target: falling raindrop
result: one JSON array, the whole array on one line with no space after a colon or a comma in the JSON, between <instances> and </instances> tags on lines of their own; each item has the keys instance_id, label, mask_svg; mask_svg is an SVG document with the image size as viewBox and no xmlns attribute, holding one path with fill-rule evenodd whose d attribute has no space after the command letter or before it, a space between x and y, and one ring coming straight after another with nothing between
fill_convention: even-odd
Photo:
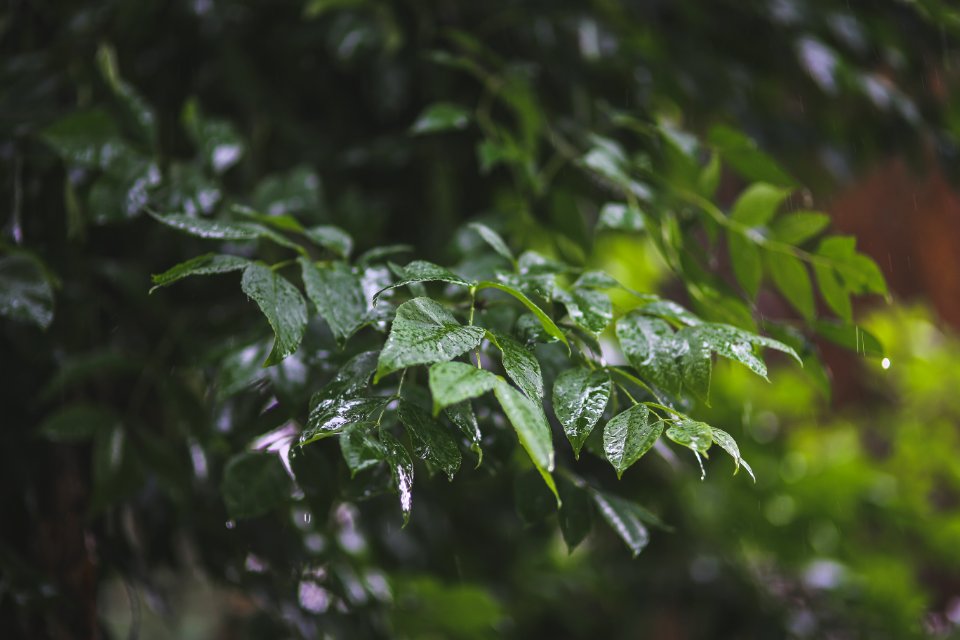
<instances>
[{"instance_id":1,"label":"falling raindrop","mask_svg":"<svg viewBox=\"0 0 960 640\"><path fill-rule=\"evenodd\" d=\"M225 526L228 530L233 530L236 526L236 521L231 519L226 521Z\"/></svg>"},{"instance_id":2,"label":"falling raindrop","mask_svg":"<svg viewBox=\"0 0 960 640\"><path fill-rule=\"evenodd\" d=\"M881 362L881 367L885 370L889 369L891 365L891 362L889 358L885 357L884 357Z\"/></svg>"}]
</instances>

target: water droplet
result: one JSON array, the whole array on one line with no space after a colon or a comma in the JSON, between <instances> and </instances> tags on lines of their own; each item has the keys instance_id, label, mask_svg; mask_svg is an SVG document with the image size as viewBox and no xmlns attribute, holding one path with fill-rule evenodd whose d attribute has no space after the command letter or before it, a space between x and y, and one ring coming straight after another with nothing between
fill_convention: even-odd
<instances>
[{"instance_id":1,"label":"water droplet","mask_svg":"<svg viewBox=\"0 0 960 640\"><path fill-rule=\"evenodd\" d=\"M881 362L881 367L885 370L889 369L891 365L891 362L889 358L885 357L884 357Z\"/></svg>"},{"instance_id":2,"label":"water droplet","mask_svg":"<svg viewBox=\"0 0 960 640\"><path fill-rule=\"evenodd\" d=\"M231 520L226 521L225 526L228 530L233 530L236 526L236 521L231 519Z\"/></svg>"}]
</instances>

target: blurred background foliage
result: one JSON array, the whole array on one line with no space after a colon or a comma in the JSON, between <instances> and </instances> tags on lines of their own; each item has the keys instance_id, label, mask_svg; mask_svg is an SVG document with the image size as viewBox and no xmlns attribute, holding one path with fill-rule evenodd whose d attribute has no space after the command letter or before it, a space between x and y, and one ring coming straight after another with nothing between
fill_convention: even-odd
<instances>
[{"instance_id":1,"label":"blurred background foliage","mask_svg":"<svg viewBox=\"0 0 960 640\"><path fill-rule=\"evenodd\" d=\"M331 0L79 2L12 0L0 12L0 197L6 212L0 261L0 352L3 444L0 453L0 632L13 638L413 637L896 638L955 635L960 619L958 410L960 202L954 190L960 132L960 15L951 3L929 0L851 3L844 0L505 2ZM552 515L516 514L513 477L483 470L421 484L416 517L401 532L391 497L333 503L341 479L324 448L299 463L316 475L289 502L261 517L231 521L219 493L228 459L289 418L274 406L301 405L339 362L314 335L301 356L260 371L267 348L259 318L222 281L194 282L148 297L149 275L206 249L161 227L142 213L145 205L203 215L230 201L347 229L362 251L383 244L411 243L417 256L454 263L477 249L461 225L478 216L501 228L512 244L605 268L627 285L709 308L651 250L652 236L589 232L610 189L576 170L568 148L610 150L584 132L630 141L631 162L641 167L653 157L673 184L691 180L683 156L643 138L647 123L675 133L675 147L724 151L716 199L727 206L750 180L799 185L792 207L830 209L836 229L856 234L890 281L896 304L857 310L857 322L885 345L863 356L836 350L821 338L826 375L783 367L768 386L735 367L721 367L704 419L736 435L758 478L754 486L717 455L703 481L693 465L652 458L626 476L618 491L641 497L673 527L633 562L615 536L597 531L569 555ZM763 290L755 315L791 320L796 315L779 295ZM729 284L731 267L720 253L709 264Z\"/></svg>"}]
</instances>

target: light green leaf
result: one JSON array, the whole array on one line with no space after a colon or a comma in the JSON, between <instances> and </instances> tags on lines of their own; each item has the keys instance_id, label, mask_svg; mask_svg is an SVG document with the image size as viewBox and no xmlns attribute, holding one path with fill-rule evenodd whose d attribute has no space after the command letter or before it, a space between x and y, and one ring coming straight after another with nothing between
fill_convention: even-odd
<instances>
[{"instance_id":1,"label":"light green leaf","mask_svg":"<svg viewBox=\"0 0 960 640\"><path fill-rule=\"evenodd\" d=\"M29 255L21 253L0 257L0 315L19 321L30 322L45 330L53 322L54 295L52 287L39 260Z\"/></svg>"},{"instance_id":2,"label":"light green leaf","mask_svg":"<svg viewBox=\"0 0 960 640\"><path fill-rule=\"evenodd\" d=\"M708 424L686 418L679 418L672 422L666 431L666 436L678 444L689 448L697 454L706 456L713 442L713 430Z\"/></svg>"},{"instance_id":3,"label":"light green leaf","mask_svg":"<svg viewBox=\"0 0 960 640\"><path fill-rule=\"evenodd\" d=\"M603 437L605 455L616 471L619 479L623 473L652 447L663 432L663 421L658 419L651 421L650 411L645 405L639 404L631 407L613 418L605 425Z\"/></svg>"},{"instance_id":4,"label":"light green leaf","mask_svg":"<svg viewBox=\"0 0 960 640\"><path fill-rule=\"evenodd\" d=\"M524 294L516 288L501 283L490 281L483 281L476 284L477 291L486 288L491 288L499 290L509 294L525 305L536 317L548 334L563 343L567 348L569 353L570 347L566 337L547 314L534 303Z\"/></svg>"},{"instance_id":5,"label":"light green leaf","mask_svg":"<svg viewBox=\"0 0 960 640\"><path fill-rule=\"evenodd\" d=\"M502 362L504 370L509 378L531 399L537 401L542 401L544 392L542 374L540 365L534 353L512 338L506 335L498 333L490 333L490 337L502 354Z\"/></svg>"},{"instance_id":6,"label":"light green leaf","mask_svg":"<svg viewBox=\"0 0 960 640\"><path fill-rule=\"evenodd\" d=\"M797 258L787 253L767 253L767 264L772 279L777 288L797 311L809 322L813 319L815 312L813 289L809 274L804 263Z\"/></svg>"},{"instance_id":7,"label":"light green leaf","mask_svg":"<svg viewBox=\"0 0 960 640\"><path fill-rule=\"evenodd\" d=\"M705 166L701 169L697 182L698 190L701 195L709 199L713 198L719 186L722 173L722 164L720 158L720 154L716 152L712 152L709 160Z\"/></svg>"},{"instance_id":8,"label":"light green leaf","mask_svg":"<svg viewBox=\"0 0 960 640\"><path fill-rule=\"evenodd\" d=\"M762 263L760 253L756 244L739 232L729 230L727 234L728 250L734 274L737 280L747 294L750 299L755 299L759 290L763 274Z\"/></svg>"},{"instance_id":9,"label":"light green leaf","mask_svg":"<svg viewBox=\"0 0 960 640\"><path fill-rule=\"evenodd\" d=\"M217 254L210 253L196 257L176 265L165 272L151 276L154 285L150 290L150 294L157 289L163 287L190 276L220 274L244 269L251 263L248 259L237 256Z\"/></svg>"},{"instance_id":10,"label":"light green leaf","mask_svg":"<svg viewBox=\"0 0 960 640\"><path fill-rule=\"evenodd\" d=\"M574 288L600 289L601 290L617 288L621 287L620 283L614 278L605 272L598 270L587 270L582 273L574 283Z\"/></svg>"},{"instance_id":11,"label":"light green leaf","mask_svg":"<svg viewBox=\"0 0 960 640\"><path fill-rule=\"evenodd\" d=\"M303 230L304 235L319 246L327 249L343 259L347 259L352 251L353 245L353 241L350 235L346 232L338 227L331 225L319 225Z\"/></svg>"},{"instance_id":12,"label":"light green leaf","mask_svg":"<svg viewBox=\"0 0 960 640\"><path fill-rule=\"evenodd\" d=\"M594 371L584 368L570 368L561 373L554 382L552 400L553 409L558 420L562 426L577 458L586 440L603 414L611 395L612 383L608 375L599 371Z\"/></svg>"},{"instance_id":13,"label":"light green leaf","mask_svg":"<svg viewBox=\"0 0 960 640\"><path fill-rule=\"evenodd\" d=\"M711 427L713 440L718 445L728 453L735 460L735 470L734 475L738 472L741 465L745 468L755 483L756 479L751 467L742 457L737 444L733 437L726 432L717 428Z\"/></svg>"},{"instance_id":14,"label":"light green leaf","mask_svg":"<svg viewBox=\"0 0 960 640\"><path fill-rule=\"evenodd\" d=\"M461 326L450 312L440 304L428 298L415 298L399 306L388 338L380 355L375 381L390 373L406 367L450 360L479 345L485 334L485 329L475 326Z\"/></svg>"},{"instance_id":15,"label":"light green leaf","mask_svg":"<svg viewBox=\"0 0 960 640\"><path fill-rule=\"evenodd\" d=\"M411 133L415 135L462 129L466 128L470 121L470 112L465 108L451 103L437 103L427 107L420 115L411 127Z\"/></svg>"},{"instance_id":16,"label":"light green leaf","mask_svg":"<svg viewBox=\"0 0 960 640\"><path fill-rule=\"evenodd\" d=\"M602 517L608 524L627 545L635 558L645 548L649 541L649 533L643 522L642 514L645 510L638 510L638 505L617 496L610 494L594 491L592 497Z\"/></svg>"},{"instance_id":17,"label":"light green leaf","mask_svg":"<svg viewBox=\"0 0 960 640\"><path fill-rule=\"evenodd\" d=\"M409 263L402 268L401 280L376 292L374 296L374 305L382 293L392 289L416 283L427 282L444 282L469 287L471 283L447 269L438 265L426 261L418 260Z\"/></svg>"},{"instance_id":18,"label":"light green leaf","mask_svg":"<svg viewBox=\"0 0 960 640\"><path fill-rule=\"evenodd\" d=\"M834 268L820 264L814 264L813 269L822 297L827 304L840 318L850 324L853 319L853 311L849 291L846 287L840 275Z\"/></svg>"},{"instance_id":19,"label":"light green leaf","mask_svg":"<svg viewBox=\"0 0 960 640\"><path fill-rule=\"evenodd\" d=\"M674 339L674 330L663 320L646 316L634 311L619 319L616 325L616 334L624 354L641 376L668 391L674 393L679 391L681 383L681 374L676 359L679 354L678 345Z\"/></svg>"},{"instance_id":20,"label":"light green leaf","mask_svg":"<svg viewBox=\"0 0 960 640\"><path fill-rule=\"evenodd\" d=\"M823 240L818 247L817 254L826 258L830 259L838 273L843 280L848 291L852 293L875 293L886 296L888 292L884 277L876 263L866 255L856 252L856 238L852 236L831 236Z\"/></svg>"},{"instance_id":21,"label":"light green leaf","mask_svg":"<svg viewBox=\"0 0 960 640\"><path fill-rule=\"evenodd\" d=\"M526 451L554 494L560 500L550 474L554 468L554 452L550 428L541 405L528 398L504 381L498 380L494 390L496 396L517 434L521 445Z\"/></svg>"},{"instance_id":22,"label":"light green leaf","mask_svg":"<svg viewBox=\"0 0 960 640\"><path fill-rule=\"evenodd\" d=\"M607 230L629 232L639 232L644 230L645 224L643 213L636 207L620 203L607 203L602 208L595 228L596 232Z\"/></svg>"},{"instance_id":23,"label":"light green leaf","mask_svg":"<svg viewBox=\"0 0 960 640\"><path fill-rule=\"evenodd\" d=\"M490 372L462 362L442 362L433 365L430 369L429 378L429 385L433 399L435 415L441 409L481 395L493 389L498 377Z\"/></svg>"},{"instance_id":24,"label":"light green leaf","mask_svg":"<svg viewBox=\"0 0 960 640\"><path fill-rule=\"evenodd\" d=\"M241 283L242 290L258 304L274 331L275 341L273 348L263 366L270 366L279 362L296 351L299 346L307 323L306 304L298 289L288 281L261 263L252 263L244 271Z\"/></svg>"},{"instance_id":25,"label":"light green leaf","mask_svg":"<svg viewBox=\"0 0 960 640\"><path fill-rule=\"evenodd\" d=\"M401 399L398 415L401 422L406 428L413 446L414 452L419 458L443 470L451 481L461 464L462 459L460 451L449 429L431 416L429 412L410 402Z\"/></svg>"},{"instance_id":26,"label":"light green leaf","mask_svg":"<svg viewBox=\"0 0 960 640\"><path fill-rule=\"evenodd\" d=\"M769 183L783 187L791 187L796 186L796 181L788 174L768 155L759 149L754 141L741 132L726 126L720 125L712 128L709 133L709 141L721 154L726 163L741 175L747 179Z\"/></svg>"},{"instance_id":27,"label":"light green leaf","mask_svg":"<svg viewBox=\"0 0 960 640\"><path fill-rule=\"evenodd\" d=\"M408 523L412 507L412 488L414 477L414 469L413 462L408 452L398 440L386 430L380 430L380 440L384 448L386 460L390 468L394 484L399 495L404 527Z\"/></svg>"},{"instance_id":28,"label":"light green leaf","mask_svg":"<svg viewBox=\"0 0 960 640\"><path fill-rule=\"evenodd\" d=\"M491 228L481 223L472 223L467 226L476 231L487 244L497 253L515 265L516 260L503 238Z\"/></svg>"},{"instance_id":29,"label":"light green leaf","mask_svg":"<svg viewBox=\"0 0 960 640\"><path fill-rule=\"evenodd\" d=\"M764 226L774 217L778 209L790 193L790 189L783 189L766 183L753 183L739 197L734 204L731 213L731 219L750 227Z\"/></svg>"},{"instance_id":30,"label":"light green leaf","mask_svg":"<svg viewBox=\"0 0 960 640\"><path fill-rule=\"evenodd\" d=\"M233 457L226 465L221 486L221 491L229 516L236 519L258 517L281 505L289 499L292 487L290 480L279 457L273 452L244 452Z\"/></svg>"},{"instance_id":31,"label":"light green leaf","mask_svg":"<svg viewBox=\"0 0 960 640\"><path fill-rule=\"evenodd\" d=\"M827 214L816 212L802 211L782 215L775 221L771 228L773 238L781 242L796 245L800 245L821 232L829 225L830 218Z\"/></svg>"},{"instance_id":32,"label":"light green leaf","mask_svg":"<svg viewBox=\"0 0 960 640\"><path fill-rule=\"evenodd\" d=\"M368 321L367 302L360 277L345 262L336 262L319 264L301 256L299 262L307 296L327 323L340 346Z\"/></svg>"},{"instance_id":33,"label":"light green leaf","mask_svg":"<svg viewBox=\"0 0 960 640\"><path fill-rule=\"evenodd\" d=\"M814 325L815 331L829 341L868 357L882 357L886 354L883 345L878 338L861 327L851 324L841 324L834 321L824 320L818 320Z\"/></svg>"}]
</instances>

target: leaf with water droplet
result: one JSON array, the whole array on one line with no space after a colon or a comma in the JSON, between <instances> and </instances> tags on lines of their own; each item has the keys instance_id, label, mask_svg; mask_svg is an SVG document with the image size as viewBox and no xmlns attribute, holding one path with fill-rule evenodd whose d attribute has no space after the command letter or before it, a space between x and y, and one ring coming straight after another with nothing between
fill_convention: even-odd
<instances>
[{"instance_id":1,"label":"leaf with water droplet","mask_svg":"<svg viewBox=\"0 0 960 640\"><path fill-rule=\"evenodd\" d=\"M444 282L461 286L470 287L471 283L444 267L422 260L416 260L399 269L401 280L390 285L377 292L374 296L374 304L384 292L400 287L423 282Z\"/></svg>"},{"instance_id":2,"label":"leaf with water droplet","mask_svg":"<svg viewBox=\"0 0 960 640\"><path fill-rule=\"evenodd\" d=\"M555 485L550 474L554 468L554 453L551 431L542 406L518 391L502 380L498 380L494 392L506 415L516 431L520 443L531 459L550 489L560 501Z\"/></svg>"},{"instance_id":3,"label":"leaf with water droplet","mask_svg":"<svg viewBox=\"0 0 960 640\"><path fill-rule=\"evenodd\" d=\"M680 369L676 359L678 355L678 345L674 338L674 330L662 319L648 317L637 311L633 311L619 319L616 324L616 333L622 349L629 362L641 376L667 391L675 394L680 390L681 378Z\"/></svg>"},{"instance_id":4,"label":"leaf with water droplet","mask_svg":"<svg viewBox=\"0 0 960 640\"><path fill-rule=\"evenodd\" d=\"M685 418L678 418L672 421L666 431L666 436L675 442L688 448L697 453L706 457L713 442L713 431L709 424Z\"/></svg>"},{"instance_id":5,"label":"leaf with water droplet","mask_svg":"<svg viewBox=\"0 0 960 640\"><path fill-rule=\"evenodd\" d=\"M499 234L489 227L481 223L472 223L467 226L478 233L485 242L497 253L513 264L516 262L515 258L504 240Z\"/></svg>"},{"instance_id":6,"label":"leaf with water droplet","mask_svg":"<svg viewBox=\"0 0 960 640\"><path fill-rule=\"evenodd\" d=\"M25 252L0 257L0 315L19 321L32 323L44 329L50 326L53 320L54 295L52 287L39 260Z\"/></svg>"},{"instance_id":7,"label":"leaf with water droplet","mask_svg":"<svg viewBox=\"0 0 960 640\"><path fill-rule=\"evenodd\" d=\"M611 394L612 384L608 375L603 372L590 370L585 368L571 368L562 372L554 382L552 399L553 409L572 447L577 458L584 444L605 410Z\"/></svg>"},{"instance_id":8,"label":"leaf with water droplet","mask_svg":"<svg viewBox=\"0 0 960 640\"><path fill-rule=\"evenodd\" d=\"M301 256L299 262L307 296L327 323L338 344L343 346L347 339L368 322L367 302L360 277L350 266L343 262L319 264Z\"/></svg>"},{"instance_id":9,"label":"leaf with water droplet","mask_svg":"<svg viewBox=\"0 0 960 640\"><path fill-rule=\"evenodd\" d=\"M384 447L373 435L374 423L355 423L344 428L339 437L339 442L343 458L350 472L352 477L362 471L378 464L386 459L386 453Z\"/></svg>"},{"instance_id":10,"label":"leaf with water droplet","mask_svg":"<svg viewBox=\"0 0 960 640\"><path fill-rule=\"evenodd\" d=\"M454 424L467 439L473 452L477 454L478 458L478 468L482 462L482 458L483 454L481 446L482 435L480 431L477 418L470 402L465 400L465 401L446 407L443 414Z\"/></svg>"},{"instance_id":11,"label":"leaf with water droplet","mask_svg":"<svg viewBox=\"0 0 960 640\"><path fill-rule=\"evenodd\" d=\"M387 462L389 466L395 487L399 495L401 509L403 516L403 527L408 523L412 509L412 487L414 479L414 465L409 453L395 437L387 431L381 429L380 440L383 445Z\"/></svg>"},{"instance_id":12,"label":"leaf with water droplet","mask_svg":"<svg viewBox=\"0 0 960 640\"><path fill-rule=\"evenodd\" d=\"M612 304L608 294L587 288L574 288L570 292L557 288L555 295L557 300L564 304L570 318L578 327L595 334L603 333L613 316Z\"/></svg>"},{"instance_id":13,"label":"leaf with water droplet","mask_svg":"<svg viewBox=\"0 0 960 640\"><path fill-rule=\"evenodd\" d=\"M490 332L491 339L502 353L502 363L507 376L531 399L537 401L542 400L544 394L541 367L534 353L509 336L495 332Z\"/></svg>"},{"instance_id":14,"label":"leaf with water droplet","mask_svg":"<svg viewBox=\"0 0 960 640\"><path fill-rule=\"evenodd\" d=\"M485 329L475 326L462 326L446 308L431 299L421 297L406 302L399 306L388 338L381 352L375 382L389 373L410 366L450 360L479 345L485 334Z\"/></svg>"},{"instance_id":15,"label":"leaf with water droplet","mask_svg":"<svg viewBox=\"0 0 960 640\"><path fill-rule=\"evenodd\" d=\"M649 541L649 533L643 522L646 510L638 509L638 505L630 501L614 495L593 490L592 497L602 517L616 533L628 546L635 558L646 547Z\"/></svg>"},{"instance_id":16,"label":"leaf with water droplet","mask_svg":"<svg viewBox=\"0 0 960 640\"><path fill-rule=\"evenodd\" d=\"M570 347L566 337L549 316L538 306L534 303L523 293L514 287L501 283L490 281L483 281L476 284L477 290L488 288L492 288L507 293L517 299L532 312L547 333L561 342L566 346L569 353Z\"/></svg>"},{"instance_id":17,"label":"leaf with water droplet","mask_svg":"<svg viewBox=\"0 0 960 640\"><path fill-rule=\"evenodd\" d=\"M318 403L310 412L306 426L300 436L299 443L303 445L338 434L351 425L374 421L383 410L390 398L377 396L379 397L363 397L341 398L325 402Z\"/></svg>"},{"instance_id":18,"label":"leaf with water droplet","mask_svg":"<svg viewBox=\"0 0 960 640\"><path fill-rule=\"evenodd\" d=\"M348 259L353 247L353 240L347 232L340 228L333 225L319 225L308 228L303 231L304 235L319 246L327 249L338 256L344 259Z\"/></svg>"},{"instance_id":19,"label":"leaf with water droplet","mask_svg":"<svg viewBox=\"0 0 960 640\"><path fill-rule=\"evenodd\" d=\"M649 409L645 405L639 404L631 407L613 418L605 425L603 437L605 455L616 471L619 479L625 471L649 450L659 438L663 431L663 422L659 419L651 421Z\"/></svg>"},{"instance_id":20,"label":"leaf with water droplet","mask_svg":"<svg viewBox=\"0 0 960 640\"><path fill-rule=\"evenodd\" d=\"M451 481L461 464L462 458L459 448L449 429L430 415L430 413L413 403L406 400L401 400L398 413L401 423L405 426L417 457L443 470Z\"/></svg>"},{"instance_id":21,"label":"leaf with water droplet","mask_svg":"<svg viewBox=\"0 0 960 640\"><path fill-rule=\"evenodd\" d=\"M150 290L150 294L157 289L171 284L189 276L221 274L245 269L251 263L248 259L238 256L208 253L180 263L160 274L152 275L152 281L154 285Z\"/></svg>"},{"instance_id":22,"label":"leaf with water droplet","mask_svg":"<svg viewBox=\"0 0 960 640\"><path fill-rule=\"evenodd\" d=\"M711 427L713 441L728 453L735 460L735 470L734 475L738 472L741 465L745 468L753 480L757 481L750 466L742 457L738 445L732 436L723 430L713 427Z\"/></svg>"},{"instance_id":23,"label":"leaf with water droplet","mask_svg":"<svg viewBox=\"0 0 960 640\"><path fill-rule=\"evenodd\" d=\"M283 277L261 263L252 263L244 270L241 285L242 290L257 303L275 332L274 346L263 366L270 366L279 362L293 353L298 349L307 323L306 304L298 289Z\"/></svg>"}]
</instances>

